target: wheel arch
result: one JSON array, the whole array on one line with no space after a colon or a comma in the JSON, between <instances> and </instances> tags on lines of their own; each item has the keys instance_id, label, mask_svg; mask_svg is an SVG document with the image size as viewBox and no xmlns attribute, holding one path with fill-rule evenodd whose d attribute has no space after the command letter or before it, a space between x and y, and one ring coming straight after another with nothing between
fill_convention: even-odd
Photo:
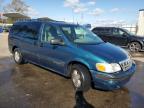
<instances>
[{"instance_id":1,"label":"wheel arch","mask_svg":"<svg viewBox=\"0 0 144 108\"><path fill-rule=\"evenodd\" d=\"M75 61L70 61L67 65L67 69L68 73L67 75L69 78L71 73L70 69L71 71L71 66L75 64L78 64L83 66L86 67L86 70L87 68L91 77L92 80L92 74L90 72L90 67L88 63L82 61L74 60Z\"/></svg>"},{"instance_id":2,"label":"wheel arch","mask_svg":"<svg viewBox=\"0 0 144 108\"><path fill-rule=\"evenodd\" d=\"M19 48L17 46L13 46L12 49L12 54L16 48Z\"/></svg>"},{"instance_id":3,"label":"wheel arch","mask_svg":"<svg viewBox=\"0 0 144 108\"><path fill-rule=\"evenodd\" d=\"M130 41L128 45L129 48L129 46L132 42L136 42L140 44L141 46L141 50L143 46L143 43L142 42L137 40L132 40L134 41Z\"/></svg>"}]
</instances>

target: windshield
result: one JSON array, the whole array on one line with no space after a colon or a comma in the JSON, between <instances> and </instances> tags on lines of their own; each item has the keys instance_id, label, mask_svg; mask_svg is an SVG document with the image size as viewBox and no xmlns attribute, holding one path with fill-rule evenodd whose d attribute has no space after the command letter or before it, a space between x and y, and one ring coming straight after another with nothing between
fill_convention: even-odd
<instances>
[{"instance_id":1,"label":"windshield","mask_svg":"<svg viewBox=\"0 0 144 108\"><path fill-rule=\"evenodd\" d=\"M60 26L61 29L65 36L67 36L68 39L73 42L79 44L96 44L104 42L96 35L89 30L81 26L75 25L76 26L70 25L68 26Z\"/></svg>"},{"instance_id":2,"label":"windshield","mask_svg":"<svg viewBox=\"0 0 144 108\"><path fill-rule=\"evenodd\" d=\"M135 35L135 34L125 29L121 29L130 35Z\"/></svg>"}]
</instances>

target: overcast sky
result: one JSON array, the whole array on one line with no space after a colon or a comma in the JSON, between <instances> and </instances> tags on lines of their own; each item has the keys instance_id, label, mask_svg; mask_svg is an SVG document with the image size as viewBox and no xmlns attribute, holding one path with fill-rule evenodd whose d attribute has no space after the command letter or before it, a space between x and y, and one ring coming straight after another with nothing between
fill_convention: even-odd
<instances>
[{"instance_id":1,"label":"overcast sky","mask_svg":"<svg viewBox=\"0 0 144 108\"><path fill-rule=\"evenodd\" d=\"M138 18L138 10L144 8L144 0L40 0L23 0L30 6L31 6L29 15L30 14L33 18L40 17L49 17L58 20L62 20L71 21L87 23L96 23L101 25L102 24L107 23L107 24L111 23L116 24L122 23L134 24L137 22ZM5 3L7 3L11 0L5 0Z\"/></svg>"}]
</instances>

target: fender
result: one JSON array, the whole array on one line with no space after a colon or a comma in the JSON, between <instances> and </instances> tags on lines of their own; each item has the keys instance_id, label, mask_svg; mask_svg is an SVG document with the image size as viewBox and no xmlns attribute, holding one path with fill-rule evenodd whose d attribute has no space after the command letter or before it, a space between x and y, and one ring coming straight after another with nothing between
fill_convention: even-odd
<instances>
[{"instance_id":1,"label":"fender","mask_svg":"<svg viewBox=\"0 0 144 108\"><path fill-rule=\"evenodd\" d=\"M68 76L70 75L69 66L70 64L75 62L78 63L85 65L90 71L91 67L88 62L84 60L79 58L76 58L71 61L67 62L68 63L64 66L66 67L65 70L65 75Z\"/></svg>"}]
</instances>

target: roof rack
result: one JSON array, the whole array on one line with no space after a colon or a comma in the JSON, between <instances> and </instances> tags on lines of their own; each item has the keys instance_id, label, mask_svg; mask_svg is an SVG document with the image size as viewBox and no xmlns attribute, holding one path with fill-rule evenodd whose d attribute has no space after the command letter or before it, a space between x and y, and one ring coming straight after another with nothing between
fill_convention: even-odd
<instances>
[{"instance_id":1,"label":"roof rack","mask_svg":"<svg viewBox=\"0 0 144 108\"><path fill-rule=\"evenodd\" d=\"M20 19L15 22L32 22L36 21L43 22L60 22L67 23L63 21L59 21L48 19L41 19L37 18L39 19Z\"/></svg>"},{"instance_id":2,"label":"roof rack","mask_svg":"<svg viewBox=\"0 0 144 108\"><path fill-rule=\"evenodd\" d=\"M19 19L15 22L27 22L36 21L40 21L37 19Z\"/></svg>"}]
</instances>

